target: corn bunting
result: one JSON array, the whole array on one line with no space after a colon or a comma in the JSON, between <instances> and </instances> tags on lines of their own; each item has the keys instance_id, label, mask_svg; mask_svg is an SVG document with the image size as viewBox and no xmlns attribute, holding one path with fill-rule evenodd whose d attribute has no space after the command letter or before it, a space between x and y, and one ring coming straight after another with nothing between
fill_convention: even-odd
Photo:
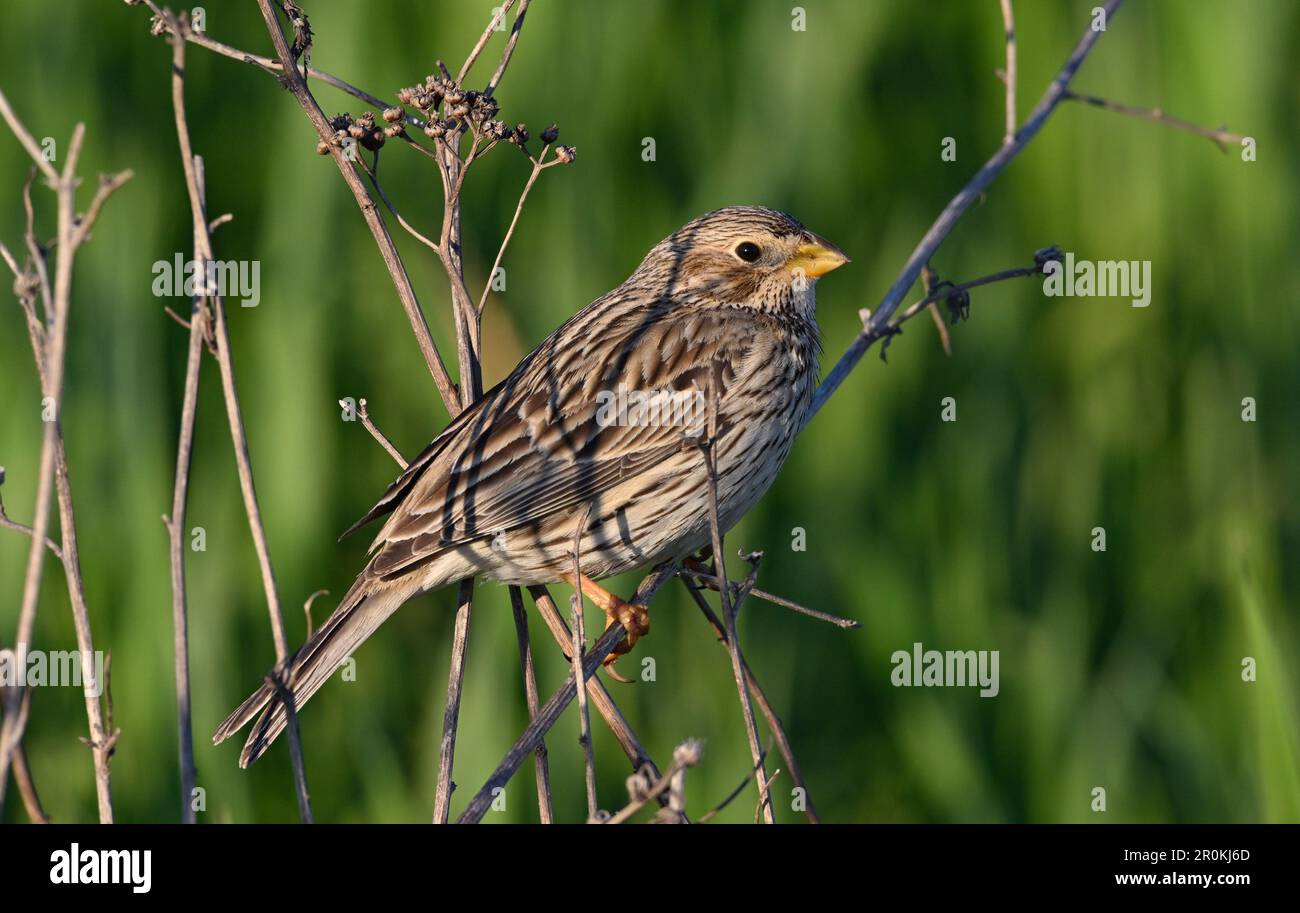
<instances>
[{"instance_id":1,"label":"corn bunting","mask_svg":"<svg viewBox=\"0 0 1300 913\"><path fill-rule=\"evenodd\" d=\"M711 540L707 467L700 444L707 439L714 468L720 527L728 530L765 493L786 458L810 404L817 380L820 338L815 318L814 286L817 278L848 261L844 253L785 214L758 207L723 208L697 218L652 248L629 280L576 313L523 360L506 379L451 421L349 532L388 514L371 548L372 557L332 615L276 673L299 709L378 626L411 597L475 575L523 585L575 580L572 545L578 535L583 591L629 632L622 652L649 629L645 607L627 603L595 584L596 579L695 553ZM286 727L286 713L276 689L268 683L246 700L214 733L218 744L262 712L241 753L241 767L255 761Z\"/></svg>"}]
</instances>

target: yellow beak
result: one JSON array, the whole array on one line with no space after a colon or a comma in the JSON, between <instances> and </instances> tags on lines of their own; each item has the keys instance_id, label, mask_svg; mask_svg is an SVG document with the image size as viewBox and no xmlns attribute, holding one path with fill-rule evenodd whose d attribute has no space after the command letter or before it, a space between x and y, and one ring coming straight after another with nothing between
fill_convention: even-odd
<instances>
[{"instance_id":1,"label":"yellow beak","mask_svg":"<svg viewBox=\"0 0 1300 913\"><path fill-rule=\"evenodd\" d=\"M808 277L817 278L849 262L849 258L836 246L814 235L810 235L811 240L797 248L795 253L787 262L787 267L794 273L801 272Z\"/></svg>"}]
</instances>

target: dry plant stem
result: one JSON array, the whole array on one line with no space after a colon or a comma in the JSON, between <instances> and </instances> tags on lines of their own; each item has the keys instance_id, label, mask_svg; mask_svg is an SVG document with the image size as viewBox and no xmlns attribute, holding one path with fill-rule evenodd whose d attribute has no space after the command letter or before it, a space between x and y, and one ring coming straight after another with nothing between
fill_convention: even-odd
<instances>
[{"instance_id":1,"label":"dry plant stem","mask_svg":"<svg viewBox=\"0 0 1300 913\"><path fill-rule=\"evenodd\" d=\"M635 770L647 764L653 768L654 776L658 776L658 769L621 712L601 680L597 676L588 679L588 697L604 719ZM572 654L572 635L569 627L558 610L546 587L541 585L529 587L529 591L543 620L567 658Z\"/></svg>"},{"instance_id":2,"label":"dry plant stem","mask_svg":"<svg viewBox=\"0 0 1300 913\"><path fill-rule=\"evenodd\" d=\"M15 781L26 812L30 821L36 824L47 824L51 823L41 804L27 761L23 745L18 745L15 750L13 756L13 772Z\"/></svg>"},{"instance_id":3,"label":"dry plant stem","mask_svg":"<svg viewBox=\"0 0 1300 913\"><path fill-rule=\"evenodd\" d=\"M538 712L539 699L534 662L529 638L527 616L524 610L519 588L512 585L509 589L515 623L530 723ZM535 754L535 762L540 821L544 824L554 824L547 753L544 741L538 745ZM360 399L358 413L363 425L404 471L409 463L370 418L366 399Z\"/></svg>"},{"instance_id":4,"label":"dry plant stem","mask_svg":"<svg viewBox=\"0 0 1300 913\"><path fill-rule=\"evenodd\" d=\"M191 210L196 259L204 272L202 293L208 304L213 320L213 338L242 495L261 574L278 667L284 663L288 655L288 646L276 583L256 493L249 450L234 372L224 306L221 297L206 286L206 265L214 259L200 171L201 164L193 152L184 105L185 41L173 37L173 97L179 146ZM292 766L301 819L306 824L312 820L305 769L295 714L290 710L287 715ZM168 19L174 31L179 27L174 19Z\"/></svg>"},{"instance_id":5,"label":"dry plant stem","mask_svg":"<svg viewBox=\"0 0 1300 913\"><path fill-rule=\"evenodd\" d=\"M542 149L538 159L534 160L532 169L519 198L515 212L494 261L477 306L477 315L481 318L497 272L519 220L528 195L541 172L555 162L543 164L548 146Z\"/></svg>"},{"instance_id":6,"label":"dry plant stem","mask_svg":"<svg viewBox=\"0 0 1300 913\"><path fill-rule=\"evenodd\" d=\"M650 788L641 798L631 802L618 812L613 814L601 823L607 824L621 824L626 822L637 812L652 800L656 800L668 792L675 778L690 765L674 760L668 771L657 778Z\"/></svg>"},{"instance_id":7,"label":"dry plant stem","mask_svg":"<svg viewBox=\"0 0 1300 913\"><path fill-rule=\"evenodd\" d=\"M499 21L503 22L505 17L513 7L515 0L506 0L498 10L493 10L494 14L475 45L471 50L456 77L456 82L463 83L470 70L489 42Z\"/></svg>"},{"instance_id":8,"label":"dry plant stem","mask_svg":"<svg viewBox=\"0 0 1300 913\"><path fill-rule=\"evenodd\" d=\"M797 613L832 624L844 630L861 628L860 622L806 607L800 604L757 588L751 588L748 594L777 606L789 609ZM716 591L719 579L707 571L686 566L681 573L686 574ZM735 584L733 590L737 589Z\"/></svg>"},{"instance_id":9,"label":"dry plant stem","mask_svg":"<svg viewBox=\"0 0 1300 913\"><path fill-rule=\"evenodd\" d=\"M1067 91L1064 96L1066 100L1078 102L1119 114L1149 121L1209 139L1225 153L1230 145L1238 145L1245 139L1244 135L1231 132L1225 129L1210 129L1169 115L1159 108L1144 108L1127 105L1094 96Z\"/></svg>"},{"instance_id":10,"label":"dry plant stem","mask_svg":"<svg viewBox=\"0 0 1300 913\"><path fill-rule=\"evenodd\" d=\"M314 823L305 775L305 762L300 739L296 737L298 729L294 694L279 677L278 668L267 679L275 689L285 709L288 730L296 736L290 740L291 761L295 778L296 795L301 823L306 824Z\"/></svg>"},{"instance_id":11,"label":"dry plant stem","mask_svg":"<svg viewBox=\"0 0 1300 913\"><path fill-rule=\"evenodd\" d=\"M767 777L763 767L763 757L749 691L744 671L746 665L739 643L736 624L740 605L738 600L733 600L726 574L723 545L723 537L720 526L717 498L717 477L714 453L717 438L716 397L709 396L709 438L700 446L708 477L708 507L718 589L726 624L727 644L753 762L764 824L775 824L775 817L767 787Z\"/></svg>"},{"instance_id":12,"label":"dry plant stem","mask_svg":"<svg viewBox=\"0 0 1300 913\"><path fill-rule=\"evenodd\" d=\"M200 294L192 299L184 389L171 514L163 519L168 529L171 572L174 672L177 699L178 745L181 791L181 821L188 824L197 823L192 798L196 780L193 744L188 645L188 611L186 589L184 540L200 371L209 318L206 302ZM172 101L182 158L193 163L199 207L198 214L192 213L193 231L193 258L201 262L203 240L200 222L206 209L203 163L190 148L184 101L184 45L173 37Z\"/></svg>"},{"instance_id":13,"label":"dry plant stem","mask_svg":"<svg viewBox=\"0 0 1300 913\"><path fill-rule=\"evenodd\" d=\"M443 732L440 744L439 765L433 816L433 824L445 824L448 820L451 796L456 786L452 778L460 703L460 697L463 684L474 580L470 578L461 582L458 591L458 607L455 620L453 645L449 672L448 695L444 713Z\"/></svg>"},{"instance_id":14,"label":"dry plant stem","mask_svg":"<svg viewBox=\"0 0 1300 913\"><path fill-rule=\"evenodd\" d=\"M403 471L408 467L408 463L391 441L373 422L369 417L367 400L363 398L358 401L358 415L363 425L372 436L393 458Z\"/></svg>"},{"instance_id":15,"label":"dry plant stem","mask_svg":"<svg viewBox=\"0 0 1300 913\"><path fill-rule=\"evenodd\" d=\"M73 504L59 417L62 405L64 364L74 262L78 249L87 240L108 197L133 176L130 171L102 178L88 209L79 218L76 213L77 166L84 139L84 126L78 123L72 135L61 174L44 158L29 131L18 119L1 91L0 114L57 193L57 253L52 291L44 264L44 254L34 236L34 217L28 190L23 191L28 218L27 248L34 254L49 324L38 332L30 326L33 353L44 396L55 408L55 419L45 423L29 552L15 648L23 651L31 644L44 557L47 550L50 502L57 491L62 543L62 559L80 654L83 688L94 767L99 820L104 824L113 822L109 763L117 736L106 731L93 664L94 647L78 555ZM7 695L5 719L0 727L0 816L14 751L19 747L27 718L21 688L11 688Z\"/></svg>"},{"instance_id":16,"label":"dry plant stem","mask_svg":"<svg viewBox=\"0 0 1300 913\"><path fill-rule=\"evenodd\" d=\"M748 786L753 775L750 771L739 783L723 800L707 812L699 817L698 823L703 824L713 819L719 814L733 801L741 795ZM770 737L768 743L764 750L763 757L764 761L771 750L772 740Z\"/></svg>"},{"instance_id":17,"label":"dry plant stem","mask_svg":"<svg viewBox=\"0 0 1300 913\"><path fill-rule=\"evenodd\" d=\"M504 787L537 746L577 693L576 678L570 673L563 685L542 707L534 720L514 744L484 785L475 795L459 819L457 823L478 823L491 805L494 788ZM592 649L583 659L582 674L586 679L592 677L603 661L628 634L620 623L614 622L604 632Z\"/></svg>"},{"instance_id":18,"label":"dry plant stem","mask_svg":"<svg viewBox=\"0 0 1300 913\"><path fill-rule=\"evenodd\" d=\"M818 813L787 734L780 719L752 670L745 661L744 672L748 686L776 741L796 786L804 790L805 813L810 823L821 823ZM724 623L719 619L695 584L685 576L681 580L725 648L727 641L727 632Z\"/></svg>"},{"instance_id":19,"label":"dry plant stem","mask_svg":"<svg viewBox=\"0 0 1300 913\"><path fill-rule=\"evenodd\" d=\"M482 394L480 347L480 323L465 281L461 251L461 207L460 190L465 172L478 149L476 137L468 160L462 161L456 152L444 143L440 145L441 154L436 156L444 190L444 217L437 253L449 281L456 329L460 386L460 409L469 408ZM461 582L451 659L435 796L434 823L445 823L448 819L451 794L456 786L452 781L456 737L472 604L473 578ZM529 0L522 0L509 43L496 72L500 77L508 64ZM281 50L284 40L281 32L276 51L287 67L290 59ZM310 95L299 75L294 74L303 94L310 99ZM466 61L466 72L481 49L477 48ZM266 14L269 0L258 0Z\"/></svg>"},{"instance_id":20,"label":"dry plant stem","mask_svg":"<svg viewBox=\"0 0 1300 913\"><path fill-rule=\"evenodd\" d=\"M424 358L449 414L459 414L461 400L437 349L407 273L388 230L355 170L339 148L330 145L330 154L359 206L384 260ZM284 81L314 126L321 140L327 141L334 134L328 120L308 88L301 74L294 65L290 50L271 0L257 0L278 58Z\"/></svg>"},{"instance_id":21,"label":"dry plant stem","mask_svg":"<svg viewBox=\"0 0 1300 913\"><path fill-rule=\"evenodd\" d=\"M1044 93L1011 143L1004 143L945 207L918 244L896 279L849 348L826 376L818 388L805 420L805 426L838 388L868 349L878 340L891 333L889 322L927 263L966 211L992 182L1038 133L1060 103L1067 97L1069 84L1103 32L1093 30L1090 23L1071 55ZM1104 7L1107 24L1123 0L1107 0Z\"/></svg>"},{"instance_id":22,"label":"dry plant stem","mask_svg":"<svg viewBox=\"0 0 1300 913\"><path fill-rule=\"evenodd\" d=\"M1011 0L1000 0L1001 11L1004 26L1006 62L1002 76L1005 88L1005 119L1004 144L1009 144L1014 141L1017 123L1016 112L1017 55L1014 16Z\"/></svg>"},{"instance_id":23,"label":"dry plant stem","mask_svg":"<svg viewBox=\"0 0 1300 913\"><path fill-rule=\"evenodd\" d=\"M527 706L530 724L536 718L540 704L534 661L529 635L527 614L523 603L521 589L515 585L508 588L515 623L522 675L524 679ZM537 745L534 759L536 786L539 808L539 821L543 824L554 824L547 749L544 740Z\"/></svg>"},{"instance_id":24,"label":"dry plant stem","mask_svg":"<svg viewBox=\"0 0 1300 913\"><path fill-rule=\"evenodd\" d=\"M588 691L586 677L581 675L581 660L586 644L580 552L581 534L590 516L590 506L578 517L573 536L573 564L575 579L575 590L571 600L572 637L570 656L575 681L581 679L581 686L577 690L577 697L580 725L580 743L583 748L588 821L595 820L599 809L596 791L593 750L588 705Z\"/></svg>"}]
</instances>

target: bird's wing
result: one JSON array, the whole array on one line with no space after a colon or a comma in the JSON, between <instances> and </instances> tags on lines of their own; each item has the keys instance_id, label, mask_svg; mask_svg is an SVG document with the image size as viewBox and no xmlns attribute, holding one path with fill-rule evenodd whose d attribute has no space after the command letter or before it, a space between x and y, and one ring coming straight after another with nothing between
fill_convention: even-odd
<instances>
[{"instance_id":1,"label":"bird's wing","mask_svg":"<svg viewBox=\"0 0 1300 913\"><path fill-rule=\"evenodd\" d=\"M375 510L393 512L376 539L371 574L393 575L449 547L556 516L653 467L673 453L694 444L685 427L675 421L610 423L619 393L663 391L706 395L713 388L720 404L736 378L732 371L754 352L758 327L741 314L701 312L664 318L661 307L611 308L611 313L589 310L587 320L572 320L553 334L508 378L444 432L398 480ZM698 433L708 416L698 413L691 418Z\"/></svg>"}]
</instances>

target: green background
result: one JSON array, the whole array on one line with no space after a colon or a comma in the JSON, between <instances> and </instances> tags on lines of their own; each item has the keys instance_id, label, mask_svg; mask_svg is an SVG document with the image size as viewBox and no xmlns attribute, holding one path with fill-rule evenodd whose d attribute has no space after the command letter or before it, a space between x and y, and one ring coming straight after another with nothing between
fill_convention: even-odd
<instances>
[{"instance_id":1,"label":"green background","mask_svg":"<svg viewBox=\"0 0 1300 913\"><path fill-rule=\"evenodd\" d=\"M807 430L770 493L728 538L729 548L764 549L761 587L864 623L850 633L753 601L740 619L747 655L786 724L822 816L833 821L1299 821L1296 595L1300 584L1300 321L1296 308L1300 7L1284 0L1161 2L1125 5L1078 76L1075 88L1255 136L1259 161L1153 124L1067 104L956 228L933 264L954 281L1028 263L1035 249L1055 243L1083 258L1150 260L1154 295L1144 311L1119 298L1047 298L1033 279L978 290L948 358L924 316L892 345L887 367L872 352ZM693 216L725 204L760 203L786 210L851 253L853 263L820 283L827 368L859 329L858 308L875 306L933 217L1000 142L1002 35L996 2L805 2L807 31L793 32L788 2L536 2L499 97L510 122L557 123L579 162L542 175L507 256L508 290L490 301L484 334L489 384L577 308L622 281L652 244ZM167 538L186 336L151 293L151 264L190 249L189 217L169 103L170 47L150 35L144 7L63 0L6 4L0 19L0 84L35 134L65 142L78 119L88 126L82 174L133 167L138 175L110 204L77 265L63 415L96 646L113 651L115 807L123 822L179 818ZM191 47L188 95L195 149L207 158L209 210L236 216L214 236L218 259L261 260L261 306L229 309L234 356L273 561L293 643L303 638L302 600L321 587L320 620L362 565L368 537L334 541L395 476L395 466L359 425L341 421L338 398L368 396L373 416L407 455L417 452L447 420L367 228L297 105L264 71ZM240 772L235 742L212 748L208 735L273 662L263 594L239 495L215 362L205 361L188 525L206 528L207 551L188 554L196 754L208 822L295 820L287 745ZM319 821L426 821L431 813L455 594L450 589L409 604L357 654L357 683L331 683L301 714L312 796ZM657 681L610 687L660 764L685 736L705 739L706 759L687 779L691 813L703 813L741 781L750 765L727 657L678 584L654 603L654 630L634 654L656 659ZM387 97L447 59L455 69L490 16L491 2L363 3L313 0L314 65ZM456 766L456 814L527 722L506 589L486 584L474 612ZM94 819L94 792L79 690L38 690L26 741L38 788L56 821ZM0 455L10 516L30 521L41 427L38 386L19 309L0 307ZM503 147L474 167L465 196L467 274L479 290L527 174L526 161ZM1022 114L1028 111L1080 37L1093 2L1017 2ZM892 687L890 654L920 641L929 649L1000 650L1002 692ZM442 207L432 164L403 148L384 152L385 187L409 218L433 233ZM393 228L443 353L454 362L447 288L430 253ZM576 716L571 708L548 740L558 815L584 816ZM7 134L0 138L0 239L21 248L24 153ZM271 49L253 3L207 2L208 34L259 54ZM0 529L0 642L13 641L28 541ZM34 647L75 647L61 571L48 560ZM600 720L593 721L601 806L622 806L627 764ZM526 766L489 822L536 819L531 770ZM565 664L533 615L543 693L560 684ZM325 111L363 111L361 103L319 85ZM797 821L784 772L774 783L780 820ZM43 228L52 235L52 193L37 190ZM721 820L752 818L752 788ZM484 80L503 40L497 35L477 73ZM1241 681L1245 656L1258 660L1258 682ZM942 138L956 139L957 162L940 161ZM1240 420L1245 396L1257 400L1258 422ZM939 420L946 396L956 398L958 421ZM1107 812L1089 809L1096 786L1107 789ZM1108 533L1104 554L1089 547L1095 526ZM12 785L6 819L25 817ZM642 160L642 138L656 139L657 160ZM792 550L793 528L806 530L807 550Z\"/></svg>"}]
</instances>

